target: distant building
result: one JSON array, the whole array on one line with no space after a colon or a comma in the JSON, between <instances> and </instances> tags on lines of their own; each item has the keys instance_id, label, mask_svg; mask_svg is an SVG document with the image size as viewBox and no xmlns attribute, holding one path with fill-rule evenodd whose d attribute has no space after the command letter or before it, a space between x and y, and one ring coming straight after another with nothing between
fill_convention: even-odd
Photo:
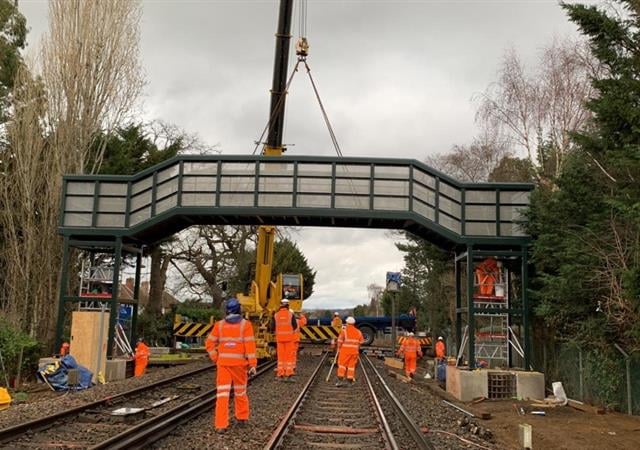
<instances>
[{"instance_id":1,"label":"distant building","mask_svg":"<svg viewBox=\"0 0 640 450\"><path fill-rule=\"evenodd\" d=\"M147 307L149 302L149 296L150 286L148 281L142 281L140 286L139 301L139 306L142 310ZM119 297L125 299L133 299L134 278L127 278L124 284L120 285ZM162 314L164 314L170 311L172 306L176 305L179 301L171 294L165 290L163 294L161 310Z\"/></svg>"}]
</instances>

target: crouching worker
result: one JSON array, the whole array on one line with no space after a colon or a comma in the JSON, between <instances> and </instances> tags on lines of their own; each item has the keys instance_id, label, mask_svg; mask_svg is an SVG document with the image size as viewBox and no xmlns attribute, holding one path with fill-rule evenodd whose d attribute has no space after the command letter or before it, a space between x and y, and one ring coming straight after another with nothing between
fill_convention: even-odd
<instances>
[{"instance_id":1,"label":"crouching worker","mask_svg":"<svg viewBox=\"0 0 640 450\"><path fill-rule=\"evenodd\" d=\"M237 299L231 298L226 303L226 315L224 319L216 322L206 341L205 346L210 358L217 366L216 385L217 389L214 424L217 433L224 433L229 425L228 409L231 390L233 386L235 416L239 426L245 426L249 416L249 402L247 394L247 387L248 375L253 377L256 373L257 360L256 355L256 348L252 324L241 317L241 306Z\"/></svg>"},{"instance_id":2,"label":"crouching worker","mask_svg":"<svg viewBox=\"0 0 640 450\"><path fill-rule=\"evenodd\" d=\"M134 357L135 361L134 368L134 376L139 377L143 376L146 370L148 364L150 353L150 349L144 342L142 338L140 338L137 343Z\"/></svg>"},{"instance_id":3,"label":"crouching worker","mask_svg":"<svg viewBox=\"0 0 640 450\"><path fill-rule=\"evenodd\" d=\"M337 344L338 346L338 368L337 372L338 380L335 386L341 386L345 376L353 385L355 382L355 369L358 361L360 345L365 341L362 334L359 329L355 327L355 319L349 316L346 320L346 326L339 335Z\"/></svg>"},{"instance_id":4,"label":"crouching worker","mask_svg":"<svg viewBox=\"0 0 640 450\"><path fill-rule=\"evenodd\" d=\"M422 352L420 342L414 337L414 333L408 332L406 337L398 351L399 356L404 356L404 367L405 375L410 378L414 378L416 370L418 357L422 357Z\"/></svg>"}]
</instances>

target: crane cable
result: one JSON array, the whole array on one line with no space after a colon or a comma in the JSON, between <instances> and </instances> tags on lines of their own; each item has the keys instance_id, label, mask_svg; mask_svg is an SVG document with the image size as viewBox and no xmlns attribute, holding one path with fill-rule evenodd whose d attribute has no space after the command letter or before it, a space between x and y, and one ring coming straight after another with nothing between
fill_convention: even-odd
<instances>
[{"instance_id":1,"label":"crane cable","mask_svg":"<svg viewBox=\"0 0 640 450\"><path fill-rule=\"evenodd\" d=\"M320 97L319 92L316 85L314 80L311 74L311 70L309 66L306 61L305 57L302 61L306 69L317 100L321 110L325 123L327 127L333 144L335 149L338 156L343 157L338 141L322 101Z\"/></svg>"},{"instance_id":2,"label":"crane cable","mask_svg":"<svg viewBox=\"0 0 640 450\"><path fill-rule=\"evenodd\" d=\"M288 93L295 74L297 73L300 60L298 60L295 65L289 78L287 81L285 89L283 95L279 99L273 112L264 128L262 133L259 138L255 142L255 147L251 155L255 155L258 148L261 143L263 144L263 139L272 122L275 117L280 111L283 105L283 101Z\"/></svg>"},{"instance_id":3,"label":"crane cable","mask_svg":"<svg viewBox=\"0 0 640 450\"><path fill-rule=\"evenodd\" d=\"M297 61L287 82L284 93L279 99L273 112L262 133L257 141L255 141L255 147L252 154L255 155L261 143L275 116L280 112L285 98L289 91L294 76L298 71L300 63L303 63L312 86L316 98L322 113L323 119L328 129L331 141L338 156L342 157L344 156L342 152L337 138L328 116L309 66L307 60L309 45L306 37L307 27L307 0L301 0L298 12L299 18L298 29L299 33L298 42L296 46Z\"/></svg>"}]
</instances>

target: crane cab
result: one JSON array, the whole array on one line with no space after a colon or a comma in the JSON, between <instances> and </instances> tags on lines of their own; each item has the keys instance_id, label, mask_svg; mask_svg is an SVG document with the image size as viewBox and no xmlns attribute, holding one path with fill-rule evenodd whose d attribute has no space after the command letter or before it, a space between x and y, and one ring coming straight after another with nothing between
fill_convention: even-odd
<instances>
[{"instance_id":1,"label":"crane cab","mask_svg":"<svg viewBox=\"0 0 640 450\"><path fill-rule=\"evenodd\" d=\"M290 304L290 309L295 312L299 312L302 308L303 294L303 279L302 274L294 274L289 273L285 274L278 274L278 283L279 291L281 294L281 298L289 300Z\"/></svg>"}]
</instances>

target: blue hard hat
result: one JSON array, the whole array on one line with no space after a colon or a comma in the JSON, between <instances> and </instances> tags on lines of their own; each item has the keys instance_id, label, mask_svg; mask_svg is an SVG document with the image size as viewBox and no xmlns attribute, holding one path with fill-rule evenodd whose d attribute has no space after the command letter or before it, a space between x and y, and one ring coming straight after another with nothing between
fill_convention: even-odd
<instances>
[{"instance_id":1,"label":"blue hard hat","mask_svg":"<svg viewBox=\"0 0 640 450\"><path fill-rule=\"evenodd\" d=\"M231 298L227 300L225 308L227 314L240 314L241 310L241 306L239 301L235 298Z\"/></svg>"}]
</instances>

